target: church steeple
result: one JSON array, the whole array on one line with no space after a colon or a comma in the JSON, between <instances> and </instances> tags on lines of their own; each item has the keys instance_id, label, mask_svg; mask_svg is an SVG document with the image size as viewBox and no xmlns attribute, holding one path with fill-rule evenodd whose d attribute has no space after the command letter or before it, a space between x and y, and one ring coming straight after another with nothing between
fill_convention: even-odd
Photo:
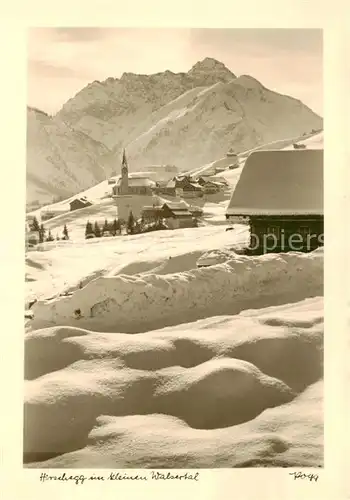
<instances>
[{"instance_id":1,"label":"church steeple","mask_svg":"<svg viewBox=\"0 0 350 500\"><path fill-rule=\"evenodd\" d=\"M121 172L120 193L121 194L128 194L129 189L128 184L128 166L125 149L123 151L122 165Z\"/></svg>"}]
</instances>

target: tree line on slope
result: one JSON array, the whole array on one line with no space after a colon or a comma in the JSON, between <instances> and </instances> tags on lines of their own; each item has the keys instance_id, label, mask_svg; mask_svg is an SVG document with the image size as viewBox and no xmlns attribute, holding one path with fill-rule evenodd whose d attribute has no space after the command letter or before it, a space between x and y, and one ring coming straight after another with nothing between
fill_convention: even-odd
<instances>
[{"instance_id":1,"label":"tree line on slope","mask_svg":"<svg viewBox=\"0 0 350 500\"><path fill-rule=\"evenodd\" d=\"M85 239L96 238L106 236L113 236L122 235L123 230L128 234L138 234L151 231L168 229L163 223L161 219L148 224L142 219L136 219L131 211L127 220L115 219L111 222L106 219L102 227L100 225L97 220L93 222L87 221L85 229Z\"/></svg>"},{"instance_id":2,"label":"tree line on slope","mask_svg":"<svg viewBox=\"0 0 350 500\"><path fill-rule=\"evenodd\" d=\"M51 230L47 232L43 224L39 224L39 223L36 217L34 217L32 222L29 226L30 230L34 232L37 232L39 236L39 243L48 242L63 240L69 240L69 233L66 223L64 226L62 233L62 237L61 237L57 234L55 239L53 236Z\"/></svg>"}]
</instances>

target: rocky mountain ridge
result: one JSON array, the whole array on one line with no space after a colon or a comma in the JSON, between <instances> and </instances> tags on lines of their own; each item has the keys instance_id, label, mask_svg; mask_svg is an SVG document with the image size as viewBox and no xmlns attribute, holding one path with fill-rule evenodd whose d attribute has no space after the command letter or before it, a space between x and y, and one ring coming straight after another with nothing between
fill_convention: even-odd
<instances>
[{"instance_id":1,"label":"rocky mountain ridge","mask_svg":"<svg viewBox=\"0 0 350 500\"><path fill-rule=\"evenodd\" d=\"M110 77L102 82L96 81L88 85L66 102L58 113L52 117L31 108L28 112L28 145L27 176L29 187L28 199L38 196L41 200L45 194L62 193L70 195L87 188L119 169L121 151L125 146L128 155L130 171L138 170L150 164L172 163L183 169L195 168L221 157L231 148L238 152L250 149L258 145L280 139L297 136L323 127L323 119L298 100L270 91L250 75L236 76L222 63L210 57L196 63L187 73L174 73L169 70L151 75L140 75L125 72L120 79Z\"/></svg>"}]
</instances>

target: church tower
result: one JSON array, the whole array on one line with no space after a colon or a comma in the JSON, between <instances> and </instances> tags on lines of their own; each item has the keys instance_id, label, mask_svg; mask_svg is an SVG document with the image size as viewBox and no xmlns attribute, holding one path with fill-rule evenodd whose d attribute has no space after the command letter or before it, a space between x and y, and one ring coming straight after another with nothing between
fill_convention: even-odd
<instances>
[{"instance_id":1,"label":"church tower","mask_svg":"<svg viewBox=\"0 0 350 500\"><path fill-rule=\"evenodd\" d=\"M119 193L120 195L124 195L128 194L129 190L128 181L128 166L126 157L125 148L123 151L123 155L121 173L121 177Z\"/></svg>"}]
</instances>

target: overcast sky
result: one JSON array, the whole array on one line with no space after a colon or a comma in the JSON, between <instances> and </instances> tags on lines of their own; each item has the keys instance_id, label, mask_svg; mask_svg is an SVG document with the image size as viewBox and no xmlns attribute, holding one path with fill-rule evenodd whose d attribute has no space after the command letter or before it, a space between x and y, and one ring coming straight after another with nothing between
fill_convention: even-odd
<instances>
[{"instance_id":1,"label":"overcast sky","mask_svg":"<svg viewBox=\"0 0 350 500\"><path fill-rule=\"evenodd\" d=\"M70 98L90 82L111 77L119 78L123 72L130 72L148 74L168 70L175 72L186 72L198 61L207 57L212 57L222 62L236 75L248 74L256 78L265 86L271 89L300 99L319 114L323 115L323 104L322 31L311 29L184 29L70 28L34 28L29 30L28 43L28 104L39 108L49 113L55 113Z\"/></svg>"}]
</instances>

